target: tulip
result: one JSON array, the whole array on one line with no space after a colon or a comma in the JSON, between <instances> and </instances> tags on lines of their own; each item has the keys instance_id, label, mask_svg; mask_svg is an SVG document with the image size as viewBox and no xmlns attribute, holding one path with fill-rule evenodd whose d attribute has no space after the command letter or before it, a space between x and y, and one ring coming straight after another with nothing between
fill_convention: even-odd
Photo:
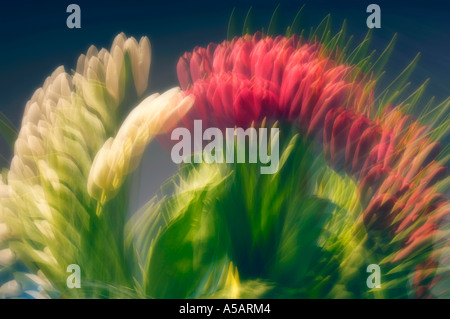
<instances>
[{"instance_id":1,"label":"tulip","mask_svg":"<svg viewBox=\"0 0 450 319\"><path fill-rule=\"evenodd\" d=\"M155 136L169 132L189 110L193 103L192 97L184 95L177 87L161 95L155 94L143 100L128 116L120 128L115 138L108 139L96 155L91 168L88 180L88 191L90 196L103 203L111 199L117 192L122 185L126 176L130 173L137 167L146 147Z\"/></svg>"},{"instance_id":2,"label":"tulip","mask_svg":"<svg viewBox=\"0 0 450 319\"><path fill-rule=\"evenodd\" d=\"M132 77L137 96L140 97L144 94L148 84L151 56L151 49L149 40L144 36L139 43L133 38L127 39L125 35L121 32L115 39L109 52L104 49L99 51L93 46L90 47L86 55L82 55L78 60L77 67L77 71L74 77L74 83L82 89L83 98L86 104L100 114L102 122L110 129L115 125L114 120L109 111L110 107L117 108L124 102L127 86L128 77ZM126 70L127 60L131 66L130 70Z\"/></svg>"}]
</instances>

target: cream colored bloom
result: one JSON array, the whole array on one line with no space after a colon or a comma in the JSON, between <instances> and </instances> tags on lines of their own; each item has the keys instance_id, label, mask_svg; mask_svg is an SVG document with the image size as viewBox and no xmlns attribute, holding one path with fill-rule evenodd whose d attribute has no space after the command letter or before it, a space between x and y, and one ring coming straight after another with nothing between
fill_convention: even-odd
<instances>
[{"instance_id":1,"label":"cream colored bloom","mask_svg":"<svg viewBox=\"0 0 450 319\"><path fill-rule=\"evenodd\" d=\"M104 49L98 50L93 46L90 47L86 55L82 55L78 60L77 69L74 79L77 86L81 88L84 99L87 105L100 115L103 121L109 124L113 119L108 110L116 108L121 105L125 98L125 92L127 84L127 77L132 76L137 96L143 96L147 87L150 68L151 54L150 40L146 37L141 38L139 43L133 38L126 38L122 32L115 39L109 52ZM131 66L131 70L127 70L125 66L128 62Z\"/></svg>"},{"instance_id":2,"label":"cream colored bloom","mask_svg":"<svg viewBox=\"0 0 450 319\"><path fill-rule=\"evenodd\" d=\"M91 47L86 54L79 58L74 76L66 73L63 67L58 67L34 94L26 106L20 131L14 147L14 154L7 177L0 185L0 268L12 265L16 259L23 257L29 267L42 267L40 278L45 281L47 275L63 291L65 287L67 265L77 262L85 252L81 251L83 237L90 229L91 217L98 203L90 197L86 187L93 160L108 138L117 132L124 113L128 112L127 107L135 105L147 88L150 65L150 41L143 37L139 43L134 39L128 39L121 33L115 40L110 51ZM8 278L16 278L0 287L0 296L13 297L22 294L24 288L29 295L45 297L47 293L34 291L31 285L23 286L23 276L19 279L11 273ZM55 293L49 285L45 285L45 291Z\"/></svg>"},{"instance_id":3,"label":"cream colored bloom","mask_svg":"<svg viewBox=\"0 0 450 319\"><path fill-rule=\"evenodd\" d=\"M161 95L155 94L150 96L144 100L134 109L130 113L123 123L114 139L108 139L95 157L89 176L88 183L88 190L90 195L102 203L114 197L117 192L124 181L126 175L133 171L138 165L146 147L156 135L166 133L176 125L179 121L193 105L193 97L184 95L179 88L174 88Z\"/></svg>"},{"instance_id":4,"label":"cream colored bloom","mask_svg":"<svg viewBox=\"0 0 450 319\"><path fill-rule=\"evenodd\" d=\"M126 52L130 54L133 73L133 76L137 94L140 96L144 93L147 87L148 83L149 74L151 57L151 48L149 39L143 36L138 44L135 38L130 38L125 41L124 47Z\"/></svg>"}]
</instances>

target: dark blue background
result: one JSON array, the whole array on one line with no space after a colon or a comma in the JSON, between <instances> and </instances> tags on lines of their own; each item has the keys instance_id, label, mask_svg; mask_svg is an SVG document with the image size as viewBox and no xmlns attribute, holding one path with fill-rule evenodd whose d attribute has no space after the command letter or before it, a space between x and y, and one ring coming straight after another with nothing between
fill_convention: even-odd
<instances>
[{"instance_id":1,"label":"dark blue background","mask_svg":"<svg viewBox=\"0 0 450 319\"><path fill-rule=\"evenodd\" d=\"M109 48L116 33L124 32L129 36L139 37L146 34L151 39L153 52L150 91L159 91L177 85L176 72L176 62L181 54L197 45L205 45L211 41L220 42L226 38L229 17L235 6L237 16L243 21L248 9L252 6L252 29L256 30L267 26L278 3L280 15L276 25L280 33L290 24L298 11L305 2L303 26L316 26L328 12L332 14L333 28L337 31L344 19L348 20L349 32L356 35L356 39L361 40L366 32L367 4L374 3L380 4L382 15L382 28L375 30L373 48L382 50L396 32L399 36L396 48L387 68L391 77L407 65L418 52L422 52L422 57L412 80L416 85L430 76L431 82L427 92L441 100L450 95L449 81L450 61L450 1L437 0L421 1L273 1L187 1L140 1L136 0L118 1L109 0L33 1L1 1L0 8L0 110L18 125L26 102L49 74L60 65L65 65L67 71L75 67L77 57L91 45ZM67 14L66 9L71 2L81 6L82 18L82 29L68 29L66 25ZM5 154L3 142L0 149Z\"/></svg>"}]
</instances>

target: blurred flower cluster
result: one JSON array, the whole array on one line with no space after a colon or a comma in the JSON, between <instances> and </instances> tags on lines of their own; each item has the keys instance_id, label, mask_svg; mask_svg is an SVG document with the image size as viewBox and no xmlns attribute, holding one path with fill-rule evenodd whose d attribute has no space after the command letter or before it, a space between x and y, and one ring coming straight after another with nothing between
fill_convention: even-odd
<instances>
[{"instance_id":1,"label":"blurred flower cluster","mask_svg":"<svg viewBox=\"0 0 450 319\"><path fill-rule=\"evenodd\" d=\"M420 123L427 120L422 116L418 121L407 113L413 106L410 100L402 101L395 107L388 98L375 107L375 79L380 75L372 70L381 67L375 63L366 65L369 73L362 67L342 62L344 53L339 51L337 42L331 40L326 43L304 42L299 36L283 37L265 37L258 31L254 36L245 35L217 45L212 43L207 48L198 47L180 58L177 69L181 87L195 96L194 113L184 121L189 124L196 117L223 128L233 124L245 126L268 119L281 120L295 124L305 136L313 139L322 144L324 157L334 170L343 171L354 178L360 189L361 202L365 208L362 218L370 239L376 241L382 240L378 231L383 233L382 251L384 268L402 269L400 262L418 263L414 283L418 287L417 296L424 296L438 280L425 280L435 274L441 279L447 276L437 269L437 264L448 255L448 237L446 229L449 208L446 196L448 179L446 165L447 157L442 154L439 139L447 134L448 120L444 120L440 128ZM448 100L434 109L434 114L427 119L436 124L440 115L448 111ZM413 95L417 102L422 92L418 90ZM399 91L403 90L402 83L395 83ZM419 264L423 257L425 265ZM392 247L388 254L387 247Z\"/></svg>"},{"instance_id":2,"label":"blurred flower cluster","mask_svg":"<svg viewBox=\"0 0 450 319\"><path fill-rule=\"evenodd\" d=\"M4 171L0 187L0 297L130 298L366 298L445 297L449 294L448 187L448 147L441 148L439 140L444 140L448 133L450 98L437 106L428 102L419 116L412 115L422 100L423 86L404 98L408 76L417 61L413 61L398 78L379 94L376 89L393 43L375 60L367 53L370 35L352 51L342 29L332 38L330 29L318 27L309 38L292 34L274 37L259 32L202 48L197 47L180 58L177 68L181 88L173 88L164 93L147 95L151 56L150 41L144 37L139 42L122 34L116 37L110 50L91 48L79 58L76 69L71 75L59 67L35 93L27 104L10 167ZM162 187L162 191L136 212L128 213L131 180L148 144L155 138L161 141L179 124L193 130L195 119L201 119L207 127L276 127L280 129L280 169L273 175L259 174L260 163L186 164ZM370 264L378 264L383 271L382 288L367 289L365 268ZM82 272L82 289L68 289L66 266L78 264Z\"/></svg>"},{"instance_id":3,"label":"blurred flower cluster","mask_svg":"<svg viewBox=\"0 0 450 319\"><path fill-rule=\"evenodd\" d=\"M141 100L147 88L151 55L149 39L145 37L138 42L133 38L126 38L123 33L115 38L110 51L90 47L86 55L80 56L75 73L69 76L62 67L58 68L35 93L27 104L16 143L10 169L3 177L1 201L2 242L8 242L9 248L1 251L0 257L2 267L11 267L17 257L21 258L32 272L40 274L39 287L46 297L58 295L53 285L65 296L66 267L72 263L93 262L88 266L80 265L89 277L89 269L103 273L100 277L104 282L125 281L125 274L109 273L109 261L116 263L124 259L116 257L123 253L117 242L113 227L101 230L98 225L104 223L95 216L101 213L104 202L116 194L128 173L134 169L145 147L154 136L176 124L176 118L189 108L190 98L185 98L179 89L173 89L160 96L156 94ZM15 274L2 288L2 297L21 297L24 286L22 277ZM102 248L108 257L99 255L90 245ZM25 273L26 277L36 281L36 276ZM124 211L114 217L126 216ZM94 238L99 238L100 242L96 244ZM102 261L94 266L96 260Z\"/></svg>"}]
</instances>

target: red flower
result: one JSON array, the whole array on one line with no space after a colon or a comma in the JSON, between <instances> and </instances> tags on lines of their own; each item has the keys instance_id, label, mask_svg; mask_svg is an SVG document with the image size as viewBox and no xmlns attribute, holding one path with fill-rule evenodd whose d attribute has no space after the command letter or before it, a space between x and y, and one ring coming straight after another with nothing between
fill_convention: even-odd
<instances>
[{"instance_id":1,"label":"red flower","mask_svg":"<svg viewBox=\"0 0 450 319\"><path fill-rule=\"evenodd\" d=\"M411 223L419 212L426 210L433 217L432 210L444 210L446 199L442 196L422 197L425 192L434 193L432 186L445 175L446 169L435 160L439 150L439 143L432 143L428 136L429 129L414 121L412 117L403 115L399 107L386 107L383 114L375 120L370 118L373 106L373 88L370 81L354 78L355 67L340 65L323 55L320 44L302 43L299 37L263 37L260 32L252 36L240 37L217 45L211 44L206 48L196 47L193 52L184 54L177 66L179 82L185 91L195 96L194 112L184 121L189 128L195 118L201 119L209 125L215 125L220 128L237 126L246 127L265 118L288 121L297 124L303 133L322 142L325 157L335 169L345 169L348 174L352 175L360 186L362 198L367 204L363 218L368 228L391 230L391 235L408 228L409 235L404 241L405 248L398 253L393 262L400 260L417 248L417 244L434 233L428 225Z\"/></svg>"}]
</instances>

